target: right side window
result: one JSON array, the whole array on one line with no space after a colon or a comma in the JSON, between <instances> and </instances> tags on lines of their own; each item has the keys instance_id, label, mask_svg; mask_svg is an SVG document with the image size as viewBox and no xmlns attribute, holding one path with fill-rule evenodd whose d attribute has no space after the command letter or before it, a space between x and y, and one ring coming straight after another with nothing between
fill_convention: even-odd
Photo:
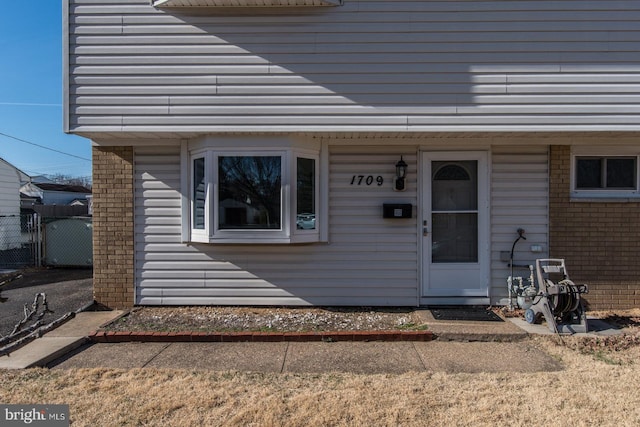
<instances>
[{"instance_id":1,"label":"right side window","mask_svg":"<svg viewBox=\"0 0 640 427\"><path fill-rule=\"evenodd\" d=\"M640 196L638 177L638 156L584 156L576 155L574 159L574 174L573 178L574 186L574 195L579 196L624 197L633 197Z\"/></svg>"},{"instance_id":2,"label":"right side window","mask_svg":"<svg viewBox=\"0 0 640 427\"><path fill-rule=\"evenodd\" d=\"M316 162L315 158L296 157L296 229L301 230L316 230Z\"/></svg>"}]
</instances>

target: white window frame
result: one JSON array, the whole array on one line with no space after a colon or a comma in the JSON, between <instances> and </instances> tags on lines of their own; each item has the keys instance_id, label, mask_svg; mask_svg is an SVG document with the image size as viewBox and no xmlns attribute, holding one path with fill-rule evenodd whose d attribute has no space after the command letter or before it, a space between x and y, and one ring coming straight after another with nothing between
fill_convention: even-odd
<instances>
[{"instance_id":1,"label":"white window frame","mask_svg":"<svg viewBox=\"0 0 640 427\"><path fill-rule=\"evenodd\" d=\"M308 243L320 241L321 224L326 220L320 217L320 156L318 151L312 150L292 148L257 149L253 148L240 149L236 148L201 148L188 153L187 169L189 186L189 214L183 213L183 219L189 222L190 235L184 240L199 243L260 244L275 244ZM257 230L235 229L219 229L218 170L218 158L222 156L281 156L281 229L265 229ZM315 229L297 229L296 223L297 209L297 158L313 159L315 163L314 190L316 217ZM193 190L194 183L193 170L194 159L205 158L206 199L205 204L205 230L193 228L194 209Z\"/></svg>"},{"instance_id":2,"label":"white window frame","mask_svg":"<svg viewBox=\"0 0 640 427\"><path fill-rule=\"evenodd\" d=\"M319 188L320 182L319 178L320 162L318 153L307 150L294 150L291 162L292 169L291 177L294 184L291 191L292 195L290 226L294 237L295 242L301 243L304 242L314 242L319 241L320 217L319 207L320 205L320 193ZM315 229L297 229L297 192L296 188L297 184L297 158L311 159L315 161L314 176L314 187L315 225Z\"/></svg>"},{"instance_id":3,"label":"white window frame","mask_svg":"<svg viewBox=\"0 0 640 427\"><path fill-rule=\"evenodd\" d=\"M604 148L600 147L573 147L571 154L571 175L570 179L571 191L571 197L575 199L640 199L640 150L636 147L609 147ZM577 160L584 157L588 157L604 159L610 159L618 157L624 158L635 157L636 161L636 166L635 177L636 175L635 189L617 189L613 188L589 189L577 188Z\"/></svg>"},{"instance_id":4,"label":"white window frame","mask_svg":"<svg viewBox=\"0 0 640 427\"><path fill-rule=\"evenodd\" d=\"M209 229L210 223L207 219L210 217L210 202L211 186L207 176L207 170L210 168L207 157L207 153L197 153L190 157L189 162L189 203L190 207L189 212L189 222L191 225L191 239L200 242L208 240L210 233ZM194 184L194 162L199 159L204 159L205 181L205 214L204 229L199 229L195 228L193 219L195 215Z\"/></svg>"}]
</instances>

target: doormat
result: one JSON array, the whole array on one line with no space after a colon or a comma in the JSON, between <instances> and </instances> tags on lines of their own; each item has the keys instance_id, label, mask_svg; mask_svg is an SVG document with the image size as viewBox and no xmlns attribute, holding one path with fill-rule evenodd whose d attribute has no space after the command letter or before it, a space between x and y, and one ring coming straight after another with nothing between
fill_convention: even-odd
<instances>
[{"instance_id":1,"label":"doormat","mask_svg":"<svg viewBox=\"0 0 640 427\"><path fill-rule=\"evenodd\" d=\"M430 310L436 320L446 320L469 321L488 321L503 322L503 319L492 311L484 308L464 307L457 307L453 308L435 308Z\"/></svg>"}]
</instances>

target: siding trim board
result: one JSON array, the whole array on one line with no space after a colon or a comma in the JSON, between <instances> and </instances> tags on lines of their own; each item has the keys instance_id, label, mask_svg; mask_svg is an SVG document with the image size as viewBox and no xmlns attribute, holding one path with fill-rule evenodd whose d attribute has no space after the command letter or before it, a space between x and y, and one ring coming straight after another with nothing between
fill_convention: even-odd
<instances>
[{"instance_id":1,"label":"siding trim board","mask_svg":"<svg viewBox=\"0 0 640 427\"><path fill-rule=\"evenodd\" d=\"M70 123L71 111L70 113L71 102L70 91L69 91L71 79L70 66L70 6L68 1L62 1L62 28L63 32L62 37L62 47L63 83L62 93L63 99L63 132L68 133L70 132Z\"/></svg>"}]
</instances>

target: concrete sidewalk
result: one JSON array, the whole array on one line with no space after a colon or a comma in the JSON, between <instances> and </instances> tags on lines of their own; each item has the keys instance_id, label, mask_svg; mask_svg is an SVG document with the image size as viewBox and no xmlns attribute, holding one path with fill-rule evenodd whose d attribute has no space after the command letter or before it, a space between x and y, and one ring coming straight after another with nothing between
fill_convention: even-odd
<instances>
[{"instance_id":1,"label":"concrete sidewalk","mask_svg":"<svg viewBox=\"0 0 640 427\"><path fill-rule=\"evenodd\" d=\"M138 368L214 370L218 371L233 370L255 372L290 373L312 373L345 372L363 374L397 374L423 371L456 373L557 371L563 369L559 362L542 351L525 342L385 342L381 341L363 342L328 342L194 343L123 343L90 345L58 362L52 369L70 369L99 367L125 369Z\"/></svg>"},{"instance_id":2,"label":"concrete sidewalk","mask_svg":"<svg viewBox=\"0 0 640 427\"><path fill-rule=\"evenodd\" d=\"M22 369L37 366L48 366L59 369L106 367L113 368L154 368L232 370L268 372L317 372L398 373L414 371L475 372L513 372L558 370L562 367L551 357L528 343L525 339L530 334L548 334L548 327L541 325L518 324L518 319L502 322L472 321L436 321L428 310L422 310L423 319L436 341L378 341L298 342L294 339L286 341L283 337L274 337L280 342L184 342L184 335L159 337L166 342L139 342L93 343L87 338L92 332L121 315L120 311L81 312L68 322L7 356L0 357L0 369ZM606 325L594 323L594 334L609 334L620 333ZM151 341L158 341L155 335Z\"/></svg>"}]
</instances>

